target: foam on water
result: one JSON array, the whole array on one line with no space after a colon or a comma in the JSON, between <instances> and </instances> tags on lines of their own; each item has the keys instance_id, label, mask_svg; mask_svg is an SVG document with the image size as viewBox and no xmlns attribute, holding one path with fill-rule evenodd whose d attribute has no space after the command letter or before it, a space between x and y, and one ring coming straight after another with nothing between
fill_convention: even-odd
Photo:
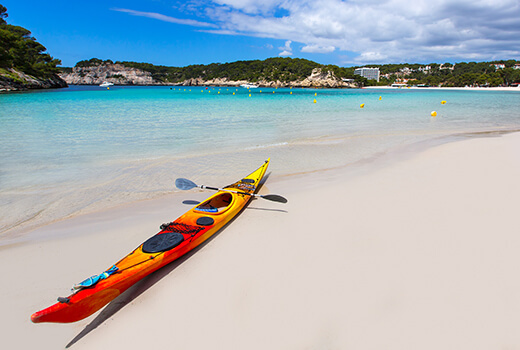
<instances>
[{"instance_id":1,"label":"foam on water","mask_svg":"<svg viewBox=\"0 0 520 350\"><path fill-rule=\"evenodd\" d=\"M376 90L256 89L250 93L243 89L225 88L113 87L109 90L93 87L72 87L67 89L0 95L0 233L4 238L34 227L70 216L144 199L157 197L175 190L173 184L176 177L186 177L200 183L222 186L251 171L268 157L272 158L271 168L278 176L343 166L419 141L466 132L518 129L520 125L520 94L515 92L420 90ZM435 119L429 116L433 109L439 114ZM449 101L446 105L439 104L443 100Z\"/></svg>"}]
</instances>

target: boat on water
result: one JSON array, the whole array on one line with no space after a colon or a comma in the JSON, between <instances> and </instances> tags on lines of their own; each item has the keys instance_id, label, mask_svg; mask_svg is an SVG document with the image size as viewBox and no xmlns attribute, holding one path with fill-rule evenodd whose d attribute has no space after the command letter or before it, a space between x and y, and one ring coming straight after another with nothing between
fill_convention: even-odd
<instances>
[{"instance_id":1,"label":"boat on water","mask_svg":"<svg viewBox=\"0 0 520 350\"><path fill-rule=\"evenodd\" d=\"M64 323L76 322L90 316L113 300L130 287L148 275L182 256L201 244L217 232L241 212L253 196L284 203L286 199L277 195L261 195L255 194L269 164L269 159L252 173L232 184L223 188L216 188L204 186L199 186L186 179L177 179L176 184L180 189L188 189L196 187L218 191L217 192L179 217L175 221L161 225L160 232L151 237L122 259L101 274L93 276L74 286L72 294L67 297L60 297L56 304L35 313L31 317L32 322L37 323L45 322Z\"/></svg>"},{"instance_id":2,"label":"boat on water","mask_svg":"<svg viewBox=\"0 0 520 350\"><path fill-rule=\"evenodd\" d=\"M249 83L247 84L241 84L240 86L247 89L256 88L258 88L258 86L253 84L249 84Z\"/></svg>"},{"instance_id":3,"label":"boat on water","mask_svg":"<svg viewBox=\"0 0 520 350\"><path fill-rule=\"evenodd\" d=\"M113 86L114 84L110 82L106 82L106 81L104 82L98 86L102 87L106 87Z\"/></svg>"}]
</instances>

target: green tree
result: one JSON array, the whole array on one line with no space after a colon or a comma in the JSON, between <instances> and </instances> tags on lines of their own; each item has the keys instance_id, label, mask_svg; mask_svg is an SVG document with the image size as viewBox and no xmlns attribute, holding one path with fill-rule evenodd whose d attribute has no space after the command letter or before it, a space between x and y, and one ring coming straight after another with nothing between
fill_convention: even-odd
<instances>
[{"instance_id":1,"label":"green tree","mask_svg":"<svg viewBox=\"0 0 520 350\"><path fill-rule=\"evenodd\" d=\"M8 17L7 10L3 5L0 5L0 68L14 68L28 74L38 77L47 77L58 72L57 65L61 64L61 61L50 56L43 45L37 42L35 38L31 36L31 32L23 27L8 25L4 19Z\"/></svg>"}]
</instances>

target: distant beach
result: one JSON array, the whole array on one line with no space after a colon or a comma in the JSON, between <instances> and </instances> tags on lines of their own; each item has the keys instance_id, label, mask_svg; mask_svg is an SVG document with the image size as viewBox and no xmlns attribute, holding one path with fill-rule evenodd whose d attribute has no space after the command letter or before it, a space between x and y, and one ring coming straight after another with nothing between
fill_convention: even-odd
<instances>
[{"instance_id":1,"label":"distant beach","mask_svg":"<svg viewBox=\"0 0 520 350\"><path fill-rule=\"evenodd\" d=\"M405 88L416 89L424 89L433 90L437 89L446 91L448 90L459 91L463 90L472 91L511 91L516 92L520 91L520 86L516 87L435 87L437 86L421 87L413 86L407 87L403 87L381 86L367 86L362 89L401 89Z\"/></svg>"}]
</instances>

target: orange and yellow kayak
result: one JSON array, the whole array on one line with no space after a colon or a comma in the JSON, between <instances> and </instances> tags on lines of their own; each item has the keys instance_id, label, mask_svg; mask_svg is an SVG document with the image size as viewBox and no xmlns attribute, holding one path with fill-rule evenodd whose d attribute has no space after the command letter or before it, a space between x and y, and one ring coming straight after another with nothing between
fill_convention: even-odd
<instances>
[{"instance_id":1,"label":"orange and yellow kayak","mask_svg":"<svg viewBox=\"0 0 520 350\"><path fill-rule=\"evenodd\" d=\"M31 317L32 322L37 323L45 322L66 323L79 321L95 313L141 279L182 256L201 244L219 230L238 214L252 198L249 194L254 194L268 167L269 159L260 168L244 178L230 185L225 187L172 222L161 226L161 231L150 238L108 270L90 286L78 288L76 292L65 298L58 298L58 303L35 313Z\"/></svg>"}]
</instances>

